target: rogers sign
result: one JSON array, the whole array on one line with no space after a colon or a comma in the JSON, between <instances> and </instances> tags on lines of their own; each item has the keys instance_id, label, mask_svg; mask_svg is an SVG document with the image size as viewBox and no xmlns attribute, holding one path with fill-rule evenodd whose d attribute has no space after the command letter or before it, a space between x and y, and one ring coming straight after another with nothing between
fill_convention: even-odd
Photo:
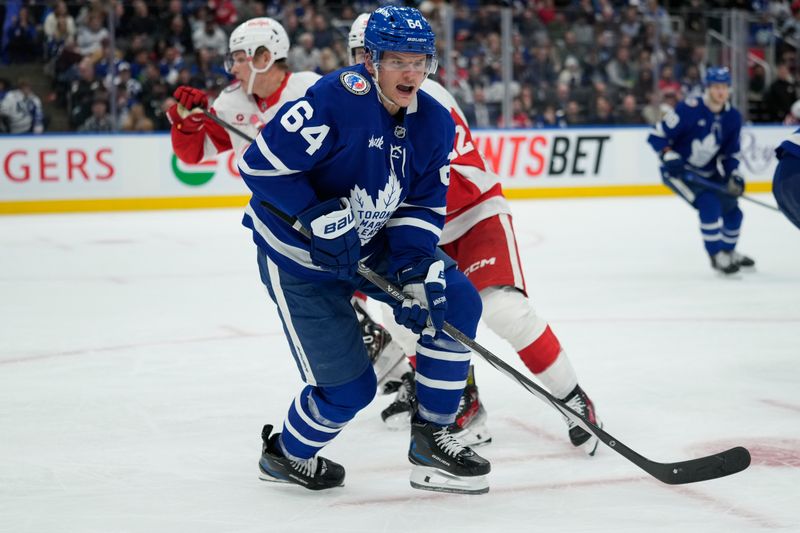
<instances>
[{"instance_id":1,"label":"rogers sign","mask_svg":"<svg viewBox=\"0 0 800 533\"><path fill-rule=\"evenodd\" d=\"M111 147L100 147L89 149L73 147L44 147L40 148L17 148L2 152L2 161L3 175L6 181L19 184L36 182L43 183L64 183L73 182L108 181L114 178L116 171L113 161L113 151Z\"/></svg>"}]
</instances>

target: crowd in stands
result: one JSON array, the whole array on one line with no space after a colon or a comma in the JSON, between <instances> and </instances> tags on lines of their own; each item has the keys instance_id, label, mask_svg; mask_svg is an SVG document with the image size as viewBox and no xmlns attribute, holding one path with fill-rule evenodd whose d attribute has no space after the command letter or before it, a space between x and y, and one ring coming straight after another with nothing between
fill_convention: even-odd
<instances>
[{"instance_id":1,"label":"crowd in stands","mask_svg":"<svg viewBox=\"0 0 800 533\"><path fill-rule=\"evenodd\" d=\"M291 70L309 70L324 74L347 64L346 35L353 18L380 5L375 2L339 2L256 0L69 0L5 0L0 9L3 24L0 45L0 64L41 64L52 89L39 97L66 110L70 129L81 131L148 131L169 129L165 111L174 101L171 96L177 86L186 84L206 90L213 97L231 81L222 66L231 29L251 17L270 16L284 24L292 44L288 59ZM634 0L521 0L502 3L513 8L511 127L555 127L585 124L652 124L682 98L701 95L707 62L706 33L721 22L709 13L709 7L737 7L747 10L755 23L750 23L750 51L763 58L768 47L776 52L771 81L762 65L751 64L749 87L743 88L759 112L750 115L753 121L797 123L792 106L799 99L794 39L800 40L800 0L758 0L733 2ZM443 57L435 77L452 90L474 128L506 127L501 110L504 91L502 80L501 6L499 2L425 0L409 3L423 10L439 36L443 36L444 10L453 9L453 73ZM14 103L41 115L41 103L28 85L0 79L0 99L16 90ZM22 125L11 126L6 120L1 128L17 133ZM42 130L33 119L26 131ZM800 103L794 108L800 118Z\"/></svg>"}]
</instances>

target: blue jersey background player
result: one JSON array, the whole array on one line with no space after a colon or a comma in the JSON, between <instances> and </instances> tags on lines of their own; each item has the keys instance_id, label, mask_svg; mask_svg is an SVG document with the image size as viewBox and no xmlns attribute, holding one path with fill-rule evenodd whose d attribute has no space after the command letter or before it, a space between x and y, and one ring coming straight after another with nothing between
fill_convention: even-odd
<instances>
[{"instance_id":1,"label":"blue jersey background player","mask_svg":"<svg viewBox=\"0 0 800 533\"><path fill-rule=\"evenodd\" d=\"M692 205L699 213L701 234L713 268L727 274L735 273L742 267L754 267L754 261L735 250L743 217L737 198L744 190L744 180L738 169L742 116L728 101L731 81L730 71L725 67L713 67L708 69L705 81L706 89L703 98L689 98L679 103L674 111L668 113L649 136L648 141L662 159L661 174L666 185ZM696 176L715 182L726 189L727 194L692 181Z\"/></svg>"},{"instance_id":2,"label":"blue jersey background player","mask_svg":"<svg viewBox=\"0 0 800 533\"><path fill-rule=\"evenodd\" d=\"M780 209L794 225L800 228L800 128L788 138L782 142L776 150L776 154L779 160L773 179L773 193Z\"/></svg>"},{"instance_id":3,"label":"blue jersey background player","mask_svg":"<svg viewBox=\"0 0 800 533\"><path fill-rule=\"evenodd\" d=\"M253 194L242 222L253 231L261 277L277 307L293 354L305 385L292 402L280 433L271 434L272 426L264 426L264 447L260 464L262 480L294 482L316 490L343 484L344 467L317 455L376 394L376 380L350 299L356 289L395 306L396 320L421 335L417 348L417 413L412 428L408 459L415 465L410 482L416 488L471 493L488 492L489 462L458 442L450 433L469 368L470 354L463 346L439 331L445 319L470 337L475 335L481 309L480 298L468 280L437 247L444 221L451 152L455 127L449 113L427 94L417 91L423 80L436 68L434 36L428 23L416 9L391 7L377 9L370 19L365 35L368 57L364 64L329 73L309 89L304 98L285 104L238 161L241 175ZM359 258L378 273L396 280L410 298L401 307L355 273ZM265 201L299 220L313 234L309 240L264 207Z\"/></svg>"}]
</instances>

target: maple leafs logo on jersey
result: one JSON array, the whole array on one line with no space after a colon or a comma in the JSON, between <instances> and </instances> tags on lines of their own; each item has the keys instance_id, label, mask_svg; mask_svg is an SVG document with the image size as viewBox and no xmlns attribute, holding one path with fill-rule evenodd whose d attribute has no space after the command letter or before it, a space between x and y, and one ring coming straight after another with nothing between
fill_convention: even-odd
<instances>
[{"instance_id":1,"label":"maple leafs logo on jersey","mask_svg":"<svg viewBox=\"0 0 800 533\"><path fill-rule=\"evenodd\" d=\"M351 190L350 197L351 206L356 217L356 227L361 243L366 244L379 232L396 210L402 197L403 190L401 186L394 167L394 160L399 157L390 157L390 164L389 173L385 186L378 193L375 202L369 193L357 185ZM405 154L403 154L401 165L405 163ZM400 170L405 173L403 166ZM392 149L397 148L391 145Z\"/></svg>"},{"instance_id":2,"label":"maple leafs logo on jersey","mask_svg":"<svg viewBox=\"0 0 800 533\"><path fill-rule=\"evenodd\" d=\"M688 159L688 163L693 166L699 168L703 167L709 163L717 154L719 152L720 146L717 142L716 136L713 131L712 131L701 140L697 139L693 140L691 146L692 149L690 157Z\"/></svg>"}]
</instances>

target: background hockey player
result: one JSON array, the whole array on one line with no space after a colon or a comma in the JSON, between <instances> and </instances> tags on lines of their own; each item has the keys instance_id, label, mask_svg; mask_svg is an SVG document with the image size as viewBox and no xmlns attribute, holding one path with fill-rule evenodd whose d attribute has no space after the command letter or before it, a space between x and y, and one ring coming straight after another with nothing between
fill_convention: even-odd
<instances>
[{"instance_id":1,"label":"background hockey player","mask_svg":"<svg viewBox=\"0 0 800 533\"><path fill-rule=\"evenodd\" d=\"M699 213L701 234L713 268L726 274L732 274L744 267L754 267L754 261L735 250L743 217L736 198L744 192L745 181L738 169L742 116L729 102L731 76L727 67L713 67L708 69L705 80L706 88L703 98L689 98L679 104L658 123L648 141L662 161L661 172L665 184L694 207ZM728 195L693 181L696 176L712 181L726 188Z\"/></svg>"},{"instance_id":2,"label":"background hockey player","mask_svg":"<svg viewBox=\"0 0 800 533\"><path fill-rule=\"evenodd\" d=\"M773 177L773 193L780 209L794 225L800 228L800 128L788 138L781 143L776 152L779 162Z\"/></svg>"},{"instance_id":3,"label":"background hockey player","mask_svg":"<svg viewBox=\"0 0 800 533\"><path fill-rule=\"evenodd\" d=\"M231 34L229 41L229 52L225 62L226 70L236 77L236 82L224 89L209 111L254 139L265 123L272 119L282 104L303 96L308 88L319 79L319 75L311 72L290 73L286 61L290 44L288 36L282 25L273 19L264 17L249 20L238 26ZM188 86L179 86L173 94L178 102L166 112L172 125L171 132L172 145L177 156L186 163L196 163L213 157L218 153L235 148L239 154L249 145L239 136L231 133L203 114L201 109L208 109L208 98L204 91Z\"/></svg>"},{"instance_id":4,"label":"background hockey player","mask_svg":"<svg viewBox=\"0 0 800 533\"><path fill-rule=\"evenodd\" d=\"M427 21L413 8L383 7L374 13L366 30L367 59L365 64L327 74L299 100L285 104L239 160L239 171L253 194L243 221L253 232L261 277L278 309L293 355L306 385L291 403L282 432L273 434L271 425L264 426L261 476L263 480L296 483L311 489L325 489L343 484L344 467L317 455L375 395L376 380L350 299L355 289L388 302L388 297L356 274L359 258L380 274L391 277L413 298L394 306L396 321L422 335L416 349L418 410L412 424L408 458L414 465L410 483L416 488L472 493L487 492L489 463L456 440L450 432L469 370L470 352L439 331L445 319L468 335L474 336L480 315L480 297L466 278L437 247L444 218L454 124L448 113L428 95L417 91L421 83L436 67L434 36ZM266 208L264 201L295 217L312 233L309 240Z\"/></svg>"},{"instance_id":5,"label":"background hockey player","mask_svg":"<svg viewBox=\"0 0 800 533\"><path fill-rule=\"evenodd\" d=\"M492 330L511 344L527 367L552 393L597 424L592 402L578 384L576 374L567 355L546 321L537 314L528 298L513 228L510 206L504 197L498 176L490 171L472 139L469 127L463 113L453 97L437 82L426 78L421 88L448 110L455 123L455 137L451 161L450 183L447 198L447 217L439 244L446 253L457 261L459 267L478 290L483 304L483 319ZM471 372L460 406L455 430L462 441L471 445L488 442L491 437L485 423L486 413L479 399L477 387ZM393 426L405 426L412 410L413 372L405 375L397 400L382 413L385 421ZM370 14L361 14L353 24L348 39L352 64L363 62L364 33ZM591 455L595 452L598 440L583 429L568 422L570 441ZM392 329L396 340L401 340L408 353L414 353L414 338Z\"/></svg>"}]
</instances>

